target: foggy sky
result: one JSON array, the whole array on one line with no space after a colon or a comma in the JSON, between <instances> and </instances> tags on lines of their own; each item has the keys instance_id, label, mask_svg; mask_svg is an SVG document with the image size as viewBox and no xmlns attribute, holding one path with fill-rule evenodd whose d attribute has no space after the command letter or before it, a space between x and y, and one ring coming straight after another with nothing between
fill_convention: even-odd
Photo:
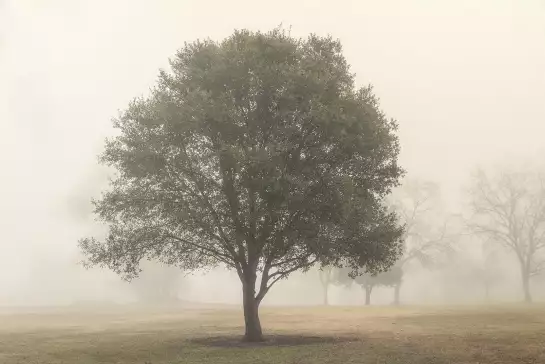
<instances>
[{"instance_id":1,"label":"foggy sky","mask_svg":"<svg viewBox=\"0 0 545 364\"><path fill-rule=\"evenodd\" d=\"M451 206L456 207L460 188L475 165L495 163L513 155L533 159L544 153L545 125L545 0L412 0L260 1L76 0L0 0L0 160L2 168L0 183L0 292L14 291L19 285L35 283L32 270L38 260L48 256L69 266L77 249L76 241L87 228L71 221L66 212L70 197L82 182L91 176L103 138L111 131L110 119L134 97L144 93L155 81L158 71L184 42L207 37L218 40L227 36L235 29L269 30L281 23L299 37L311 32L340 38L347 58L360 84L372 83L386 113L399 121L402 149L401 162L411 176L429 178L441 183Z\"/></svg>"}]
</instances>

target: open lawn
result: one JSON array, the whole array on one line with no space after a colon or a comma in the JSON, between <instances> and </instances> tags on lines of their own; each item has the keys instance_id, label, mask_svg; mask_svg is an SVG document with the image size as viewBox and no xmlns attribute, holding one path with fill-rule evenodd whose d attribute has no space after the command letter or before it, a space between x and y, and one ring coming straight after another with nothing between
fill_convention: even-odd
<instances>
[{"instance_id":1,"label":"open lawn","mask_svg":"<svg viewBox=\"0 0 545 364\"><path fill-rule=\"evenodd\" d=\"M545 363L545 306L507 306L451 308L394 307L262 308L262 324L270 341L257 345L241 344L239 339L243 329L241 312L237 309L222 308L194 309L137 309L129 307L111 308L93 312L86 310L50 310L37 313L0 313L0 364L65 363L69 364L122 363L238 363L383 363L387 364L440 363Z\"/></svg>"}]
</instances>

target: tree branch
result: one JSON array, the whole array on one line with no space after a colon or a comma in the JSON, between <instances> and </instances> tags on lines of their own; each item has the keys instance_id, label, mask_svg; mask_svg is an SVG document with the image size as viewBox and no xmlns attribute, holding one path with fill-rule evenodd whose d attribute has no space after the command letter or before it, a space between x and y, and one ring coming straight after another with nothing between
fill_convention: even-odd
<instances>
[{"instance_id":1,"label":"tree branch","mask_svg":"<svg viewBox=\"0 0 545 364\"><path fill-rule=\"evenodd\" d=\"M303 263L299 265L293 267L285 271L278 271L270 275L269 274L269 279L276 277L267 287L268 291L275 283L284 278L290 274L298 270L303 268L308 267L314 264L318 261L318 257L309 262Z\"/></svg>"}]
</instances>

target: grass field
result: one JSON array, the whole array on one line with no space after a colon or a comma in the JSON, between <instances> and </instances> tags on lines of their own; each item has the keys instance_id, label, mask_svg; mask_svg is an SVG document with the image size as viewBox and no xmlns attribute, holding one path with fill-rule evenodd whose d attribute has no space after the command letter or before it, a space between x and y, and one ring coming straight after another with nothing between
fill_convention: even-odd
<instances>
[{"instance_id":1,"label":"grass field","mask_svg":"<svg viewBox=\"0 0 545 364\"><path fill-rule=\"evenodd\" d=\"M545 307L536 305L527 307L520 306L476 308L361 307L341 308L262 308L262 322L270 341L257 345L242 344L239 340L242 329L241 313L235 309L159 309L112 308L93 312L81 310L52 310L35 313L0 313L0 364L65 363L69 364L124 363L158 364L167 363L366 363L403 364L428 363L545 363Z\"/></svg>"}]
</instances>

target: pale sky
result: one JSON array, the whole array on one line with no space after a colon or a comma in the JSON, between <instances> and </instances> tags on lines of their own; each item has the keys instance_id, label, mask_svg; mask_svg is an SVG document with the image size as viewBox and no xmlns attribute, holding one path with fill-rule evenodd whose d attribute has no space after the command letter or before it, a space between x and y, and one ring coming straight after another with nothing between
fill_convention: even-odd
<instances>
[{"instance_id":1,"label":"pale sky","mask_svg":"<svg viewBox=\"0 0 545 364\"><path fill-rule=\"evenodd\" d=\"M91 175L103 139L110 131L110 119L134 97L144 93L154 81L158 71L184 42L206 37L221 40L238 27L266 31L280 24L292 28L292 35L304 36L311 32L341 38L347 58L361 84L373 83L386 113L399 121L402 147L401 163L412 176L433 179L442 183L450 201L458 200L457 192L475 164L492 164L510 157L535 158L543 155L545 135L545 0L391 0L279 1L107 0L0 0L0 160L2 168L0 183L0 291L15 287L24 279L28 281L34 263L43 253L67 264L76 250L76 240L86 227L74 225L66 216L67 201L77 187Z\"/></svg>"}]
</instances>

